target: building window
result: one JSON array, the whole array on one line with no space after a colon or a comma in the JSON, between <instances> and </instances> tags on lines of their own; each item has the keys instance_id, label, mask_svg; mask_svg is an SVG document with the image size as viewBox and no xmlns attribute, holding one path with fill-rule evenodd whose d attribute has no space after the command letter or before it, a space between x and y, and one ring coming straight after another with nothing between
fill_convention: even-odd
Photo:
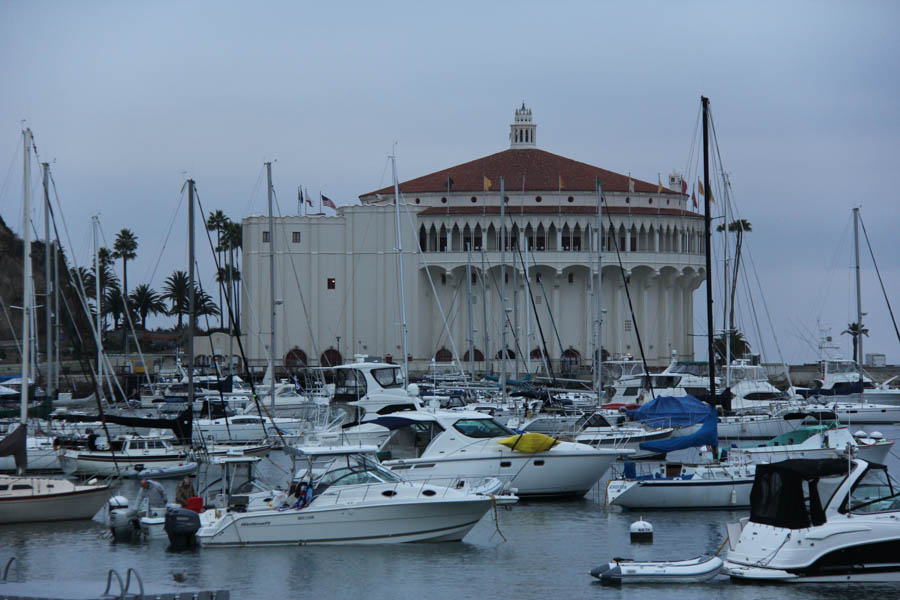
<instances>
[{"instance_id":1,"label":"building window","mask_svg":"<svg viewBox=\"0 0 900 600\"><path fill-rule=\"evenodd\" d=\"M630 197L626 197L625 202L626 204L630 204Z\"/></svg>"},{"instance_id":2,"label":"building window","mask_svg":"<svg viewBox=\"0 0 900 600\"><path fill-rule=\"evenodd\" d=\"M509 283L509 275L508 273L504 273L504 283L507 284Z\"/></svg>"},{"instance_id":3,"label":"building window","mask_svg":"<svg viewBox=\"0 0 900 600\"><path fill-rule=\"evenodd\" d=\"M569 196L567 200L569 204L574 202L574 198L573 196Z\"/></svg>"},{"instance_id":4,"label":"building window","mask_svg":"<svg viewBox=\"0 0 900 600\"><path fill-rule=\"evenodd\" d=\"M416 197L418 198L415 198L414 203L418 205L419 203L420 205L420 198Z\"/></svg>"},{"instance_id":5,"label":"building window","mask_svg":"<svg viewBox=\"0 0 900 600\"><path fill-rule=\"evenodd\" d=\"M447 199L446 197L442 197L441 200L441 202L445 204L447 203Z\"/></svg>"},{"instance_id":6,"label":"building window","mask_svg":"<svg viewBox=\"0 0 900 600\"><path fill-rule=\"evenodd\" d=\"M331 278L327 278L327 289L331 290L335 290L336 288L336 278L330 277Z\"/></svg>"},{"instance_id":7,"label":"building window","mask_svg":"<svg viewBox=\"0 0 900 600\"><path fill-rule=\"evenodd\" d=\"M270 240L269 235L269 231L263 231L262 234L262 242L265 243L269 243Z\"/></svg>"},{"instance_id":8,"label":"building window","mask_svg":"<svg viewBox=\"0 0 900 600\"><path fill-rule=\"evenodd\" d=\"M653 203L653 198L650 198L649 200L649 204L652 205Z\"/></svg>"},{"instance_id":9,"label":"building window","mask_svg":"<svg viewBox=\"0 0 900 600\"><path fill-rule=\"evenodd\" d=\"M297 244L301 242L301 232L295 231L293 232L292 233L292 243L293 243Z\"/></svg>"},{"instance_id":10,"label":"building window","mask_svg":"<svg viewBox=\"0 0 900 600\"><path fill-rule=\"evenodd\" d=\"M504 196L504 203L507 204L509 203L509 196Z\"/></svg>"},{"instance_id":11,"label":"building window","mask_svg":"<svg viewBox=\"0 0 900 600\"><path fill-rule=\"evenodd\" d=\"M471 275L471 282L473 285L476 284L477 280L476 282L477 278L476 273L472 272Z\"/></svg>"},{"instance_id":12,"label":"building window","mask_svg":"<svg viewBox=\"0 0 900 600\"><path fill-rule=\"evenodd\" d=\"M542 202L542 198L541 196L537 196L535 199L536 203L538 203Z\"/></svg>"},{"instance_id":13,"label":"building window","mask_svg":"<svg viewBox=\"0 0 900 600\"><path fill-rule=\"evenodd\" d=\"M446 285L446 274L442 274L441 277L441 283L442 285Z\"/></svg>"},{"instance_id":14,"label":"building window","mask_svg":"<svg viewBox=\"0 0 900 600\"><path fill-rule=\"evenodd\" d=\"M568 275L568 282L569 284L573 284L574 282L574 274L570 272Z\"/></svg>"},{"instance_id":15,"label":"building window","mask_svg":"<svg viewBox=\"0 0 900 600\"><path fill-rule=\"evenodd\" d=\"M541 273L536 273L535 275L535 279L536 283L540 283L542 279L542 277Z\"/></svg>"},{"instance_id":16,"label":"building window","mask_svg":"<svg viewBox=\"0 0 900 600\"><path fill-rule=\"evenodd\" d=\"M477 197L473 196L472 196L470 200L472 203L476 203L477 201Z\"/></svg>"}]
</instances>

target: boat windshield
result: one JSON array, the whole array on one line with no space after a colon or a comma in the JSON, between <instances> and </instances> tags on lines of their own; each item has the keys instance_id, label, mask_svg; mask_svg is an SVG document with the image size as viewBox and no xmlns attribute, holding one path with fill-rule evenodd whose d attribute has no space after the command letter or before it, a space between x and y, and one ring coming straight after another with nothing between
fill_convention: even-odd
<instances>
[{"instance_id":1,"label":"boat windshield","mask_svg":"<svg viewBox=\"0 0 900 600\"><path fill-rule=\"evenodd\" d=\"M475 438L489 438L515 435L515 432L501 425L492 419L459 419L454 424L454 428L468 437Z\"/></svg>"},{"instance_id":2,"label":"boat windshield","mask_svg":"<svg viewBox=\"0 0 900 600\"><path fill-rule=\"evenodd\" d=\"M872 465L855 485L848 499L848 510L852 513L870 513L900 510L900 490L895 482L891 478L885 469Z\"/></svg>"},{"instance_id":3,"label":"boat windshield","mask_svg":"<svg viewBox=\"0 0 900 600\"><path fill-rule=\"evenodd\" d=\"M403 388L403 380L400 374L402 370L398 367L388 367L384 368L372 369L371 374L381 387L388 389L391 388Z\"/></svg>"},{"instance_id":4,"label":"boat windshield","mask_svg":"<svg viewBox=\"0 0 900 600\"><path fill-rule=\"evenodd\" d=\"M392 483L403 482L402 478L374 461L362 455L350 455L346 456L335 457L328 469L317 481L317 485L339 486L365 484Z\"/></svg>"}]
</instances>

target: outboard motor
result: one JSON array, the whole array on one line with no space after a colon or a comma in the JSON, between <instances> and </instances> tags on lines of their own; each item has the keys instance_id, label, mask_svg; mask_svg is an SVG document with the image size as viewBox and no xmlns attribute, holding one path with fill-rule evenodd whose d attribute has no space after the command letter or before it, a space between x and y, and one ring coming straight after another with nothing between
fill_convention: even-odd
<instances>
[{"instance_id":1,"label":"outboard motor","mask_svg":"<svg viewBox=\"0 0 900 600\"><path fill-rule=\"evenodd\" d=\"M129 502L126 497L119 495L113 497L108 501L109 525L114 540L118 542L132 541L139 538L140 532L140 525L136 510L129 508Z\"/></svg>"},{"instance_id":2,"label":"outboard motor","mask_svg":"<svg viewBox=\"0 0 900 600\"><path fill-rule=\"evenodd\" d=\"M165 523L164 528L168 536L172 548L188 548L193 547L196 541L195 535L201 525L200 519L198 513L188 509L177 507L168 507L166 510Z\"/></svg>"}]
</instances>

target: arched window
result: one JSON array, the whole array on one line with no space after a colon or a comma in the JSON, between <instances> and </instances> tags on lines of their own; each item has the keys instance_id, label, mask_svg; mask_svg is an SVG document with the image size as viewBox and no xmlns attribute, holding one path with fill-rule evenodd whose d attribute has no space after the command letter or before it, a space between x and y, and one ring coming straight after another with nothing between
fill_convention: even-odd
<instances>
[{"instance_id":1,"label":"arched window","mask_svg":"<svg viewBox=\"0 0 900 600\"><path fill-rule=\"evenodd\" d=\"M581 362L581 356L579 352L573 348L570 347L563 352L561 361L562 371L565 372L570 372L580 366Z\"/></svg>"},{"instance_id":2,"label":"arched window","mask_svg":"<svg viewBox=\"0 0 900 600\"><path fill-rule=\"evenodd\" d=\"M466 224L463 230L463 243L462 250L472 250L472 237L471 230L468 224Z\"/></svg>"},{"instance_id":3,"label":"arched window","mask_svg":"<svg viewBox=\"0 0 900 600\"><path fill-rule=\"evenodd\" d=\"M507 349L507 358L510 359L515 359L515 354L512 349L508 348ZM503 351L502 350L498 350L495 356L496 359L502 359L503 355Z\"/></svg>"},{"instance_id":4,"label":"arched window","mask_svg":"<svg viewBox=\"0 0 900 600\"><path fill-rule=\"evenodd\" d=\"M476 348L475 347L473 355L476 362L484 361L484 356L483 352ZM463 362L468 362L470 359L470 354L468 350L464 353Z\"/></svg>"},{"instance_id":5,"label":"arched window","mask_svg":"<svg viewBox=\"0 0 900 600\"><path fill-rule=\"evenodd\" d=\"M448 248L447 246L448 242L447 236L448 236L446 227L443 224L440 229L438 251L442 252L446 252Z\"/></svg>"},{"instance_id":6,"label":"arched window","mask_svg":"<svg viewBox=\"0 0 900 600\"><path fill-rule=\"evenodd\" d=\"M571 250L571 232L569 228L568 224L565 224L562 231L562 250L567 251Z\"/></svg>"},{"instance_id":7,"label":"arched window","mask_svg":"<svg viewBox=\"0 0 900 600\"><path fill-rule=\"evenodd\" d=\"M543 224L542 223L537 227L535 246L536 251L544 251L546 248L546 236Z\"/></svg>"},{"instance_id":8,"label":"arched window","mask_svg":"<svg viewBox=\"0 0 900 600\"><path fill-rule=\"evenodd\" d=\"M443 363L452 362L452 355L450 351L443 347L437 351L434 357L436 362Z\"/></svg>"},{"instance_id":9,"label":"arched window","mask_svg":"<svg viewBox=\"0 0 900 600\"><path fill-rule=\"evenodd\" d=\"M284 357L284 363L285 367L292 368L302 367L307 365L307 356L304 351L294 346Z\"/></svg>"},{"instance_id":10,"label":"arched window","mask_svg":"<svg viewBox=\"0 0 900 600\"><path fill-rule=\"evenodd\" d=\"M419 233L419 243L421 252L427 251L427 233L424 225L421 225Z\"/></svg>"},{"instance_id":11,"label":"arched window","mask_svg":"<svg viewBox=\"0 0 900 600\"><path fill-rule=\"evenodd\" d=\"M473 250L480 251L482 248L483 243L482 238L482 230L479 223L475 228L474 237Z\"/></svg>"},{"instance_id":12,"label":"arched window","mask_svg":"<svg viewBox=\"0 0 900 600\"><path fill-rule=\"evenodd\" d=\"M320 366L336 366L341 365L343 361L341 355L335 348L330 348L325 350L320 357Z\"/></svg>"},{"instance_id":13,"label":"arched window","mask_svg":"<svg viewBox=\"0 0 900 600\"><path fill-rule=\"evenodd\" d=\"M530 353L530 358L533 359L540 359L545 355L543 351L540 347L535 347Z\"/></svg>"},{"instance_id":14,"label":"arched window","mask_svg":"<svg viewBox=\"0 0 900 600\"><path fill-rule=\"evenodd\" d=\"M582 232L579 224L576 224L572 236L572 250L576 252L581 251L581 242Z\"/></svg>"}]
</instances>

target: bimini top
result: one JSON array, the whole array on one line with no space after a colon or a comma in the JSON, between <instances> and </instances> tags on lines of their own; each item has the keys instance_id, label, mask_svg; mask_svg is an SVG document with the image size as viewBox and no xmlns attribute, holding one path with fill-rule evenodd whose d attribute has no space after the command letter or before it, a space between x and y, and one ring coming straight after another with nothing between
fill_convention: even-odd
<instances>
[{"instance_id":1,"label":"bimini top","mask_svg":"<svg viewBox=\"0 0 900 600\"><path fill-rule=\"evenodd\" d=\"M826 523L825 514L818 491L817 483L821 477L844 475L848 473L848 460L841 458L832 459L792 459L770 464L760 464L756 466L755 479L750 495L751 510L750 521L757 523L792 529L802 529ZM807 509L806 496L803 485L803 481L807 482L809 502Z\"/></svg>"}]
</instances>

